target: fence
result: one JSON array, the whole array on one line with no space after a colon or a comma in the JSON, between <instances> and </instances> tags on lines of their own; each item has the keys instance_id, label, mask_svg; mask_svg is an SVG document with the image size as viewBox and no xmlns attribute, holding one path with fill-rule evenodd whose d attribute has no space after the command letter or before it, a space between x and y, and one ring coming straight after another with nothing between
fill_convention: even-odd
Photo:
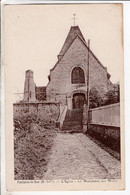
<instances>
[{"instance_id":1,"label":"fence","mask_svg":"<svg viewBox=\"0 0 130 195\"><path fill-rule=\"evenodd\" d=\"M100 125L109 126L120 127L120 103L115 103L117 104L112 104L107 106L99 107L100 108L90 109L89 112L89 123L92 124Z\"/></svg>"}]
</instances>

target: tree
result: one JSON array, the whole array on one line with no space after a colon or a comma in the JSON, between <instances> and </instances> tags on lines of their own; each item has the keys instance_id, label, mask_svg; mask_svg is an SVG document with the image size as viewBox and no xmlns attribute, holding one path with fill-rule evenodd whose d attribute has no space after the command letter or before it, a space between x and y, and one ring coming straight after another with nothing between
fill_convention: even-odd
<instances>
[{"instance_id":1,"label":"tree","mask_svg":"<svg viewBox=\"0 0 130 195\"><path fill-rule=\"evenodd\" d=\"M98 91L94 87L90 89L89 96L89 106L90 110L92 108L101 107L99 106L107 105L120 102L120 87L119 83L115 83L117 84L113 84L112 88L103 95L105 96L101 96Z\"/></svg>"},{"instance_id":2,"label":"tree","mask_svg":"<svg viewBox=\"0 0 130 195\"><path fill-rule=\"evenodd\" d=\"M104 105L107 105L120 102L120 87L119 83L117 83L113 85L112 89L110 89L107 93L106 91L105 98Z\"/></svg>"},{"instance_id":3,"label":"tree","mask_svg":"<svg viewBox=\"0 0 130 195\"><path fill-rule=\"evenodd\" d=\"M94 108L99 107L103 105L103 98L101 97L99 93L96 89L96 87L95 89L94 87L90 89L89 96L89 106L90 108Z\"/></svg>"}]
</instances>

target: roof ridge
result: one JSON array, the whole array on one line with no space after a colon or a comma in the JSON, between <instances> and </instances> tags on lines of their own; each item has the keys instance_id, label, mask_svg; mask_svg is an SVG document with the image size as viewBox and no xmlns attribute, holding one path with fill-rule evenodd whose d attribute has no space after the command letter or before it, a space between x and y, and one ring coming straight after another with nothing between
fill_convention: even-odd
<instances>
[{"instance_id":1,"label":"roof ridge","mask_svg":"<svg viewBox=\"0 0 130 195\"><path fill-rule=\"evenodd\" d=\"M58 56L58 59L62 58L60 57L64 55L65 52L66 54L66 52L75 38L77 37L77 34L79 34L85 42L85 38L84 38L82 33L79 27L80 26L71 26L70 30L66 38L64 43Z\"/></svg>"},{"instance_id":2,"label":"roof ridge","mask_svg":"<svg viewBox=\"0 0 130 195\"><path fill-rule=\"evenodd\" d=\"M105 68L105 66L103 66L99 59L98 59L91 49L89 47L89 50L91 53L93 55L103 68ZM82 38L80 35L78 35L79 37L83 42L86 46L88 50L88 45L87 44Z\"/></svg>"},{"instance_id":3,"label":"roof ridge","mask_svg":"<svg viewBox=\"0 0 130 195\"><path fill-rule=\"evenodd\" d=\"M50 71L55 69L56 66L61 60L66 53L67 51L70 47L74 41L78 36L78 33L77 35L71 43L66 51L62 56L59 60L58 58L58 60L52 69L50 69Z\"/></svg>"}]
</instances>

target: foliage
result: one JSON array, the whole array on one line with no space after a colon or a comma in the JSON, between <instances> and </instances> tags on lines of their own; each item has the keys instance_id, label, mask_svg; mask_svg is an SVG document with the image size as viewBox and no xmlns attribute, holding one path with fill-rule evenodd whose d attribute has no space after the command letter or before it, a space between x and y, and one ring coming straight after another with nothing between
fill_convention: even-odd
<instances>
[{"instance_id":1,"label":"foliage","mask_svg":"<svg viewBox=\"0 0 130 195\"><path fill-rule=\"evenodd\" d=\"M96 89L96 87L95 89L94 87L90 89L89 98L89 107L91 108L95 108L103 105L103 99L102 98Z\"/></svg>"},{"instance_id":2,"label":"foliage","mask_svg":"<svg viewBox=\"0 0 130 195\"><path fill-rule=\"evenodd\" d=\"M107 105L120 102L120 87L119 83L115 83L117 84L114 84L112 88L105 94L104 105Z\"/></svg>"},{"instance_id":3,"label":"foliage","mask_svg":"<svg viewBox=\"0 0 130 195\"><path fill-rule=\"evenodd\" d=\"M120 102L120 87L119 83L115 83L117 84L113 84L112 88L108 91L107 91L102 97L99 93L94 87L90 89L89 98L89 107L92 108L101 107L99 106L107 105Z\"/></svg>"},{"instance_id":4,"label":"foliage","mask_svg":"<svg viewBox=\"0 0 130 195\"><path fill-rule=\"evenodd\" d=\"M47 165L49 156L48 153L51 148L53 144L53 139L55 135L55 132L53 126L49 123L47 127L47 121L43 121L34 114L30 114L25 112L21 112L20 114L14 117L14 164L15 168L14 172L16 181L17 180L27 180L42 179L46 170Z\"/></svg>"}]
</instances>

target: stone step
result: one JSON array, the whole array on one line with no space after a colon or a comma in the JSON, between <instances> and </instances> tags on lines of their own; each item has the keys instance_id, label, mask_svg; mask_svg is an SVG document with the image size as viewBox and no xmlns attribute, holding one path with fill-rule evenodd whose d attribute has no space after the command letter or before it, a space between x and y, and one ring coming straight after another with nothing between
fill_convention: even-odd
<instances>
[{"instance_id":1,"label":"stone step","mask_svg":"<svg viewBox=\"0 0 130 195\"><path fill-rule=\"evenodd\" d=\"M75 132L78 133L76 132L81 133L82 131L82 129L63 129L62 132L69 132L67 133L71 132Z\"/></svg>"},{"instance_id":2,"label":"stone step","mask_svg":"<svg viewBox=\"0 0 130 195\"><path fill-rule=\"evenodd\" d=\"M71 131L78 132L82 132L82 126L83 110L81 109L75 109L71 111L67 111L65 119L63 123L62 131L70 132Z\"/></svg>"},{"instance_id":3,"label":"stone step","mask_svg":"<svg viewBox=\"0 0 130 195\"><path fill-rule=\"evenodd\" d=\"M62 128L62 130L67 129L82 129L82 125L74 125L70 126L64 125Z\"/></svg>"},{"instance_id":4,"label":"stone step","mask_svg":"<svg viewBox=\"0 0 130 195\"><path fill-rule=\"evenodd\" d=\"M64 121L63 125L69 125L67 126L71 125L69 126L74 125L75 125L79 124L80 126L81 122L82 121Z\"/></svg>"},{"instance_id":5,"label":"stone step","mask_svg":"<svg viewBox=\"0 0 130 195\"><path fill-rule=\"evenodd\" d=\"M65 118L65 121L81 121L82 120L82 116L76 115L77 116L73 116Z\"/></svg>"}]
</instances>

